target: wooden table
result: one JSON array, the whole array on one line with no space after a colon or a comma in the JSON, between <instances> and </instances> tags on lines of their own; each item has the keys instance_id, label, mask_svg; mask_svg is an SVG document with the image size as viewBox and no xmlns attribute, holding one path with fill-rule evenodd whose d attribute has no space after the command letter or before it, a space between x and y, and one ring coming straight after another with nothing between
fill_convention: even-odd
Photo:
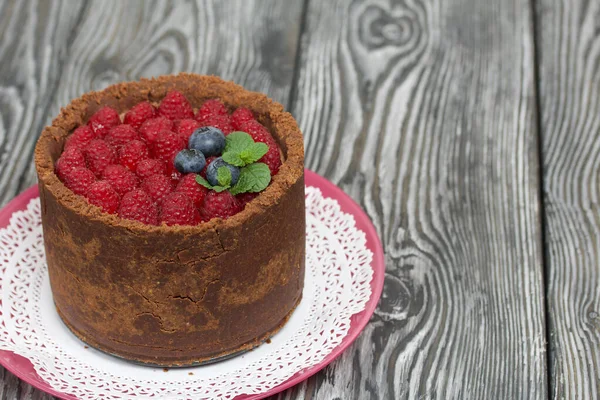
<instances>
[{"instance_id":1,"label":"wooden table","mask_svg":"<svg viewBox=\"0 0 600 400\"><path fill-rule=\"evenodd\" d=\"M372 219L385 246L387 276L383 296L373 318L357 342L324 371L277 397L283 399L439 399L600 398L600 2L586 0L362 0L256 0L191 2L141 1L40 1L0 0L0 206L36 181L31 157L37 135L71 98L114 82L182 71L216 74L267 94L284 104L297 118L305 135L307 167L329 178L359 202ZM2 399L50 399L3 370Z\"/></svg>"}]
</instances>

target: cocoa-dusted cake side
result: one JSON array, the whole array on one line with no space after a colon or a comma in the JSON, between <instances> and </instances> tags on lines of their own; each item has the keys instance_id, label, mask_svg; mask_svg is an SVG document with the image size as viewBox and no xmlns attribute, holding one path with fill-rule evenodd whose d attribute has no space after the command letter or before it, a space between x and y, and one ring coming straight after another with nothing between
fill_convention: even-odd
<instances>
[{"instance_id":1,"label":"cocoa-dusted cake side","mask_svg":"<svg viewBox=\"0 0 600 400\"><path fill-rule=\"evenodd\" d=\"M305 226L302 136L293 117L279 104L258 93L250 92L237 85L214 77L188 74L114 85L100 92L89 93L73 101L42 133L35 150L35 161L38 174L47 262L55 305L62 319L76 335L89 344L109 353L139 362L168 366L189 365L229 355L255 346L280 329L301 299L304 275ZM225 220L217 218L196 226L152 226L106 214L66 188L54 173L54 163L61 154L66 137L102 106L107 105L122 113L142 101L159 102L171 88L181 91L196 108L206 99L219 98L230 107L247 107L253 111L279 144L283 160L281 167L269 186L241 212Z\"/></svg>"}]
</instances>

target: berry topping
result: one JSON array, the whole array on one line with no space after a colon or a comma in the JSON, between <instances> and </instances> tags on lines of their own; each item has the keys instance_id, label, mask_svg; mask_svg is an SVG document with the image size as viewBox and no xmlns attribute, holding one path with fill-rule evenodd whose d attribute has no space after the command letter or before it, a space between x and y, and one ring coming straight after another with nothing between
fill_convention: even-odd
<instances>
[{"instance_id":1,"label":"berry topping","mask_svg":"<svg viewBox=\"0 0 600 400\"><path fill-rule=\"evenodd\" d=\"M268 152L258 161L267 164L271 172L271 175L275 175L278 171L281 164L279 149L275 141L264 126L256 121L252 120L251 121L247 121L239 128L251 136L255 142L259 142L267 144L269 147Z\"/></svg>"},{"instance_id":2,"label":"berry topping","mask_svg":"<svg viewBox=\"0 0 600 400\"><path fill-rule=\"evenodd\" d=\"M102 175L103 179L111 184L111 185L120 196L122 196L128 192L138 187L139 183L139 180L135 174L128 169L121 165L116 164L107 166Z\"/></svg>"},{"instance_id":3,"label":"berry topping","mask_svg":"<svg viewBox=\"0 0 600 400\"><path fill-rule=\"evenodd\" d=\"M166 175L167 171L165 165L165 163L160 160L154 159L146 159L139 162L136 168L136 174L140 179L144 179L152 175L157 174L161 174Z\"/></svg>"},{"instance_id":4,"label":"berry topping","mask_svg":"<svg viewBox=\"0 0 600 400\"><path fill-rule=\"evenodd\" d=\"M149 151L145 143L139 140L133 140L128 143L124 145L120 148L118 152L119 157L119 163L127 168L135 173L138 163L141 161L149 158Z\"/></svg>"},{"instance_id":5,"label":"berry topping","mask_svg":"<svg viewBox=\"0 0 600 400\"><path fill-rule=\"evenodd\" d=\"M90 187L96 180L94 175L91 171L86 168L80 167L75 167L75 168L68 170L64 175L63 181L66 187L67 187L76 194L80 195L84 195Z\"/></svg>"},{"instance_id":6,"label":"berry topping","mask_svg":"<svg viewBox=\"0 0 600 400\"><path fill-rule=\"evenodd\" d=\"M140 137L145 141L149 143L154 141L159 132L166 130L173 130L173 122L167 118L161 117L156 118L150 119L144 122L139 129Z\"/></svg>"},{"instance_id":7,"label":"berry topping","mask_svg":"<svg viewBox=\"0 0 600 400\"><path fill-rule=\"evenodd\" d=\"M149 194L153 201L159 204L163 200L165 196L171 193L173 188L170 178L165 175L161 174L155 174L145 178L142 182L141 187L145 192Z\"/></svg>"},{"instance_id":8,"label":"berry topping","mask_svg":"<svg viewBox=\"0 0 600 400\"><path fill-rule=\"evenodd\" d=\"M86 166L85 159L83 153L77 148L73 147L65 150L57 161L55 166L55 170L58 177L64 182L65 178L67 172L74 168L80 167L85 168Z\"/></svg>"},{"instance_id":9,"label":"berry topping","mask_svg":"<svg viewBox=\"0 0 600 400\"><path fill-rule=\"evenodd\" d=\"M248 203L258 196L258 193L246 192L248 193L242 193L235 196L236 198L240 203L243 208L247 203Z\"/></svg>"},{"instance_id":10,"label":"berry topping","mask_svg":"<svg viewBox=\"0 0 600 400\"><path fill-rule=\"evenodd\" d=\"M87 166L97 177L100 177L108 165L116 163L116 150L103 140L95 139L88 144L84 150L84 154Z\"/></svg>"},{"instance_id":11,"label":"berry topping","mask_svg":"<svg viewBox=\"0 0 600 400\"><path fill-rule=\"evenodd\" d=\"M198 111L196 118L198 119L210 115L227 115L228 113L226 106L218 99L211 99L204 102Z\"/></svg>"},{"instance_id":12,"label":"berry topping","mask_svg":"<svg viewBox=\"0 0 600 400\"><path fill-rule=\"evenodd\" d=\"M230 119L228 115L207 115L209 116L202 117L197 119L201 126L210 126L215 127L219 129L226 135L227 135L233 131L233 127L232 127Z\"/></svg>"},{"instance_id":13,"label":"berry topping","mask_svg":"<svg viewBox=\"0 0 600 400\"><path fill-rule=\"evenodd\" d=\"M191 173L198 173L202 171L206 164L205 158L202 152L194 149L184 149L179 152L176 156L174 160L174 165L176 169L180 172L184 174Z\"/></svg>"},{"instance_id":14,"label":"berry topping","mask_svg":"<svg viewBox=\"0 0 600 400\"><path fill-rule=\"evenodd\" d=\"M167 170L167 176L170 177L171 181L173 187L177 186L177 185L183 176L184 175L180 172L174 169L174 166L172 171ZM171 165L173 164L172 162Z\"/></svg>"},{"instance_id":15,"label":"berry topping","mask_svg":"<svg viewBox=\"0 0 600 400\"><path fill-rule=\"evenodd\" d=\"M159 106L158 110L158 114L172 120L179 119L194 118L194 113L192 107L183 94L178 91L172 90L164 97Z\"/></svg>"},{"instance_id":16,"label":"berry topping","mask_svg":"<svg viewBox=\"0 0 600 400\"><path fill-rule=\"evenodd\" d=\"M120 199L119 195L107 181L97 181L90 185L85 196L90 203L99 207L105 212L112 214L116 213L119 207Z\"/></svg>"},{"instance_id":17,"label":"berry topping","mask_svg":"<svg viewBox=\"0 0 600 400\"><path fill-rule=\"evenodd\" d=\"M200 208L207 193L208 189L202 186L197 183L194 174L187 174L182 177L175 190L175 191L179 193L184 193L188 197L189 197L196 207Z\"/></svg>"},{"instance_id":18,"label":"berry topping","mask_svg":"<svg viewBox=\"0 0 600 400\"><path fill-rule=\"evenodd\" d=\"M179 120L174 122L174 126L175 132L179 134L185 141L187 144L189 138L196 129L200 127L200 123L193 119L185 119Z\"/></svg>"},{"instance_id":19,"label":"berry topping","mask_svg":"<svg viewBox=\"0 0 600 400\"><path fill-rule=\"evenodd\" d=\"M203 153L205 157L221 155L225 147L226 141L225 136L221 130L215 127L208 126L206 127L199 128L189 137L189 148L197 150Z\"/></svg>"},{"instance_id":20,"label":"berry topping","mask_svg":"<svg viewBox=\"0 0 600 400\"><path fill-rule=\"evenodd\" d=\"M272 176L278 173L279 169L281 165L281 161L280 157L279 150L276 144L269 146L269 151L258 161L264 163L268 166Z\"/></svg>"},{"instance_id":21,"label":"berry topping","mask_svg":"<svg viewBox=\"0 0 600 400\"><path fill-rule=\"evenodd\" d=\"M199 212L192 202L184 193L172 193L167 196L162 203L160 215L160 219L161 223L165 223L168 225L197 225L201 220Z\"/></svg>"},{"instance_id":22,"label":"berry topping","mask_svg":"<svg viewBox=\"0 0 600 400\"><path fill-rule=\"evenodd\" d=\"M92 129L96 138L102 138L109 132L111 128L121 123L120 117L116 111L108 106L105 106L100 109L90 118L88 122L88 126Z\"/></svg>"},{"instance_id":23,"label":"berry topping","mask_svg":"<svg viewBox=\"0 0 600 400\"><path fill-rule=\"evenodd\" d=\"M66 140L65 145L65 149L73 148L84 149L90 141L94 139L94 134L90 127L86 126L79 126Z\"/></svg>"},{"instance_id":24,"label":"berry topping","mask_svg":"<svg viewBox=\"0 0 600 400\"><path fill-rule=\"evenodd\" d=\"M215 156L210 157L206 158L206 165L202 171L201 170L200 175L204 178L206 178L206 174L208 166L209 165L218 157Z\"/></svg>"},{"instance_id":25,"label":"berry topping","mask_svg":"<svg viewBox=\"0 0 600 400\"><path fill-rule=\"evenodd\" d=\"M240 169L234 166L226 163L220 156L213 161L209 164L206 173L206 178L209 183L214 186L220 185L224 186L228 184L232 186L236 184L239 178L240 174ZM229 183L224 183L223 180L228 178L224 178L222 177L227 174L230 176Z\"/></svg>"},{"instance_id":26,"label":"berry topping","mask_svg":"<svg viewBox=\"0 0 600 400\"><path fill-rule=\"evenodd\" d=\"M131 125L135 130L139 129L142 124L146 121L155 117L157 111L153 105L146 101L136 105L127 112L124 117L124 123Z\"/></svg>"},{"instance_id":27,"label":"berry topping","mask_svg":"<svg viewBox=\"0 0 600 400\"><path fill-rule=\"evenodd\" d=\"M158 225L158 210L151 198L147 193L140 189L136 189L124 195L121 201L118 214L121 218L138 221L147 224L154 225Z\"/></svg>"},{"instance_id":28,"label":"berry topping","mask_svg":"<svg viewBox=\"0 0 600 400\"><path fill-rule=\"evenodd\" d=\"M119 147L133 140L139 139L139 136L135 129L130 125L126 124L122 124L112 128L109 132L104 138L106 142L115 147Z\"/></svg>"},{"instance_id":29,"label":"berry topping","mask_svg":"<svg viewBox=\"0 0 600 400\"><path fill-rule=\"evenodd\" d=\"M221 218L225 219L237 213L242 210L242 207L237 199L232 194L227 191L218 192L214 191L209 191L205 197L201 211L202 216L205 220L209 220L213 218Z\"/></svg>"},{"instance_id":30,"label":"berry topping","mask_svg":"<svg viewBox=\"0 0 600 400\"><path fill-rule=\"evenodd\" d=\"M238 108L232 113L231 118L232 125L234 129L240 129L243 124L248 121L254 120L254 115L249 109L245 108Z\"/></svg>"},{"instance_id":31,"label":"berry topping","mask_svg":"<svg viewBox=\"0 0 600 400\"><path fill-rule=\"evenodd\" d=\"M166 162L172 161L178 152L186 148L186 143L180 136L173 132L169 131L160 131L157 135L154 141L149 145L153 156Z\"/></svg>"}]
</instances>

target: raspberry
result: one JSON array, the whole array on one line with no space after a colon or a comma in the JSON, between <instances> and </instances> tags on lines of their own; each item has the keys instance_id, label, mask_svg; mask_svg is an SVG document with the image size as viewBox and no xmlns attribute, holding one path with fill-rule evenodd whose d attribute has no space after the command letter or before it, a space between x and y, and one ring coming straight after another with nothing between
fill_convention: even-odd
<instances>
[{"instance_id":1,"label":"raspberry","mask_svg":"<svg viewBox=\"0 0 600 400\"><path fill-rule=\"evenodd\" d=\"M170 131L160 131L157 135L154 141L150 145L151 151L155 158L171 163L177 153L185 148L187 144L185 142L180 136Z\"/></svg>"},{"instance_id":2,"label":"raspberry","mask_svg":"<svg viewBox=\"0 0 600 400\"><path fill-rule=\"evenodd\" d=\"M179 182L183 175L182 173L174 169L169 172L168 173L169 178L170 177L172 185L175 187L177 186Z\"/></svg>"},{"instance_id":3,"label":"raspberry","mask_svg":"<svg viewBox=\"0 0 600 400\"><path fill-rule=\"evenodd\" d=\"M160 174L166 174L167 173L165 164L162 161L154 159L146 159L139 162L136 168L136 173L139 178L143 180L144 179L151 175L159 173Z\"/></svg>"},{"instance_id":4,"label":"raspberry","mask_svg":"<svg viewBox=\"0 0 600 400\"><path fill-rule=\"evenodd\" d=\"M251 135L255 142L261 142L267 144L269 148L268 152L258 161L265 163L269 167L272 176L277 173L281 165L280 155L278 145L265 127L256 121L252 120L253 121L247 121L241 125L241 129L245 132Z\"/></svg>"},{"instance_id":5,"label":"raspberry","mask_svg":"<svg viewBox=\"0 0 600 400\"><path fill-rule=\"evenodd\" d=\"M161 223L165 223L168 225L197 225L201 220L199 213L190 199L184 193L170 193L164 200L161 207L160 218Z\"/></svg>"},{"instance_id":6,"label":"raspberry","mask_svg":"<svg viewBox=\"0 0 600 400\"><path fill-rule=\"evenodd\" d=\"M254 120L254 115L249 109L241 107L237 109L232 113L231 117L232 125L234 129L241 129L242 124L248 121Z\"/></svg>"},{"instance_id":7,"label":"raspberry","mask_svg":"<svg viewBox=\"0 0 600 400\"><path fill-rule=\"evenodd\" d=\"M227 115L228 113L226 106L222 102L221 100L217 99L211 99L204 102L198 111L196 118L197 119L210 115Z\"/></svg>"},{"instance_id":8,"label":"raspberry","mask_svg":"<svg viewBox=\"0 0 600 400\"><path fill-rule=\"evenodd\" d=\"M269 144L269 151L258 161L265 163L269 168L272 176L274 176L278 171L281 165L281 160L279 150L277 145L273 140L273 143Z\"/></svg>"},{"instance_id":9,"label":"raspberry","mask_svg":"<svg viewBox=\"0 0 600 400\"><path fill-rule=\"evenodd\" d=\"M128 169L121 165L116 164L107 166L102 176L105 181L109 182L116 192L121 196L132 190L133 190L139 186L139 180L135 174Z\"/></svg>"},{"instance_id":10,"label":"raspberry","mask_svg":"<svg viewBox=\"0 0 600 400\"><path fill-rule=\"evenodd\" d=\"M201 176L206 179L206 174L208 166L209 165L218 157L214 156L211 156L213 157L208 157L206 160L206 165L202 171L200 173Z\"/></svg>"},{"instance_id":11,"label":"raspberry","mask_svg":"<svg viewBox=\"0 0 600 400\"><path fill-rule=\"evenodd\" d=\"M198 119L198 122L203 126L211 126L220 129L226 136L234 130L231 124L230 117L227 115L209 115Z\"/></svg>"},{"instance_id":12,"label":"raspberry","mask_svg":"<svg viewBox=\"0 0 600 400\"><path fill-rule=\"evenodd\" d=\"M86 168L82 167L76 167L69 170L65 173L63 182L67 188L71 189L74 193L80 195L84 195L87 191L90 186L95 182L95 177L93 173Z\"/></svg>"},{"instance_id":13,"label":"raspberry","mask_svg":"<svg viewBox=\"0 0 600 400\"><path fill-rule=\"evenodd\" d=\"M156 118L150 119L144 122L139 129L140 137L145 141L149 143L154 141L158 133L164 130L173 130L173 122L167 118L161 117Z\"/></svg>"},{"instance_id":14,"label":"raspberry","mask_svg":"<svg viewBox=\"0 0 600 400\"><path fill-rule=\"evenodd\" d=\"M248 203L258 196L258 193L254 193L248 192L246 193L242 193L235 196L236 198L240 203L243 209L247 203Z\"/></svg>"},{"instance_id":15,"label":"raspberry","mask_svg":"<svg viewBox=\"0 0 600 400\"><path fill-rule=\"evenodd\" d=\"M135 129L130 125L126 124L122 124L112 128L109 132L104 138L106 142L115 147L119 147L133 140L139 139L139 136Z\"/></svg>"},{"instance_id":16,"label":"raspberry","mask_svg":"<svg viewBox=\"0 0 600 400\"><path fill-rule=\"evenodd\" d=\"M92 130L87 126L79 126L66 140L65 147L63 148L68 149L73 147L76 148L81 149L85 148L90 141L94 139L94 134Z\"/></svg>"},{"instance_id":17,"label":"raspberry","mask_svg":"<svg viewBox=\"0 0 600 400\"><path fill-rule=\"evenodd\" d=\"M124 119L124 123L131 125L134 129L138 130L143 123L147 120L156 117L157 112L154 106L150 102L144 101L146 102L139 103L133 107L125 114Z\"/></svg>"},{"instance_id":18,"label":"raspberry","mask_svg":"<svg viewBox=\"0 0 600 400\"><path fill-rule=\"evenodd\" d=\"M136 189L124 195L121 201L118 214L121 218L138 221L150 225L158 225L158 210L156 205L147 193L140 189Z\"/></svg>"},{"instance_id":19,"label":"raspberry","mask_svg":"<svg viewBox=\"0 0 600 400\"><path fill-rule=\"evenodd\" d=\"M165 196L171 193L173 188L171 182L170 178L162 174L153 174L142 181L141 187L145 192L149 194L153 201L160 205Z\"/></svg>"},{"instance_id":20,"label":"raspberry","mask_svg":"<svg viewBox=\"0 0 600 400\"><path fill-rule=\"evenodd\" d=\"M193 203L196 207L200 208L207 193L208 189L201 185L196 182L195 178L195 174L185 174L179 182L174 192L182 193L186 195Z\"/></svg>"},{"instance_id":21,"label":"raspberry","mask_svg":"<svg viewBox=\"0 0 600 400\"><path fill-rule=\"evenodd\" d=\"M95 113L88 121L88 125L94 133L96 138L103 138L109 131L113 127L122 123L117 112L113 109L107 106L104 106Z\"/></svg>"},{"instance_id":22,"label":"raspberry","mask_svg":"<svg viewBox=\"0 0 600 400\"><path fill-rule=\"evenodd\" d=\"M164 97L159 106L158 110L158 114L172 120L179 119L194 118L194 113L191 105L182 93L178 91L172 90Z\"/></svg>"},{"instance_id":23,"label":"raspberry","mask_svg":"<svg viewBox=\"0 0 600 400\"><path fill-rule=\"evenodd\" d=\"M269 144L268 141L273 139L271 135L265 127L256 120L247 120L240 124L238 129L249 134L255 142L261 142Z\"/></svg>"},{"instance_id":24,"label":"raspberry","mask_svg":"<svg viewBox=\"0 0 600 400\"><path fill-rule=\"evenodd\" d=\"M64 182L66 173L72 169L78 167L86 167L85 159L82 152L77 148L73 147L65 150L57 161L55 167L55 171L60 180Z\"/></svg>"},{"instance_id":25,"label":"raspberry","mask_svg":"<svg viewBox=\"0 0 600 400\"><path fill-rule=\"evenodd\" d=\"M116 153L113 147L106 143L104 140L94 139L88 144L84 150L84 154L87 166L97 177L101 176L104 170L108 165L116 163Z\"/></svg>"},{"instance_id":26,"label":"raspberry","mask_svg":"<svg viewBox=\"0 0 600 400\"><path fill-rule=\"evenodd\" d=\"M221 218L225 219L237 213L242 210L241 204L239 202L229 191L223 191L219 193L215 191L209 191L205 197L201 211L202 216L205 220L209 220L213 218Z\"/></svg>"},{"instance_id":27,"label":"raspberry","mask_svg":"<svg viewBox=\"0 0 600 400\"><path fill-rule=\"evenodd\" d=\"M119 207L120 197L119 195L107 181L99 181L93 183L88 189L85 197L87 198L88 202L101 208L105 213L115 214Z\"/></svg>"},{"instance_id":28,"label":"raspberry","mask_svg":"<svg viewBox=\"0 0 600 400\"><path fill-rule=\"evenodd\" d=\"M140 161L144 160L149 158L149 151L145 143L139 140L133 140L128 143L124 145L120 148L118 152L119 156L119 163L135 173L136 168Z\"/></svg>"},{"instance_id":29,"label":"raspberry","mask_svg":"<svg viewBox=\"0 0 600 400\"><path fill-rule=\"evenodd\" d=\"M200 123L195 120L191 119L182 119L184 120L175 121L174 125L174 129L177 134L179 134L185 141L187 145L189 138L196 129L200 127Z\"/></svg>"}]
</instances>

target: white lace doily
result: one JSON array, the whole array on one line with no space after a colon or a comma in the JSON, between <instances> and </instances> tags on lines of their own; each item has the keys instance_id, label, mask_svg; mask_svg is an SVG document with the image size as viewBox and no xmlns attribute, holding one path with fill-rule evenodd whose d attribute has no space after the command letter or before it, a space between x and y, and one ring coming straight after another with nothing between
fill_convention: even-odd
<instances>
[{"instance_id":1,"label":"white lace doily","mask_svg":"<svg viewBox=\"0 0 600 400\"><path fill-rule=\"evenodd\" d=\"M238 395L262 393L284 382L297 373L320 362L339 344L349 331L351 316L363 310L371 295L372 253L366 246L365 234L356 228L353 216L342 212L336 200L323 197L318 188L306 187L307 238L307 270L303 300L283 329L273 337L271 343L229 360L206 366L169 370L140 366L106 355L84 345L63 325L54 309L45 260L38 198L32 199L24 210L13 213L8 226L0 231L0 349L12 351L30 360L39 376L56 390L83 399L135 398L139 399L232 398Z\"/></svg>"}]
</instances>

